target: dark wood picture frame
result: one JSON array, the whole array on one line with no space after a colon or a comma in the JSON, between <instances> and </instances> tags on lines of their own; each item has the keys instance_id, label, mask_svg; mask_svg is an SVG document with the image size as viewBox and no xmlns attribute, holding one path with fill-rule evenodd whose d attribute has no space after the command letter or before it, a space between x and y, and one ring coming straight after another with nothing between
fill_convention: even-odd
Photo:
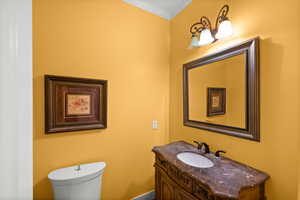
<instances>
[{"instance_id":1,"label":"dark wood picture frame","mask_svg":"<svg viewBox=\"0 0 300 200\"><path fill-rule=\"evenodd\" d=\"M255 38L240 44L224 50L204 57L194 61L188 63L183 65L183 121L185 126L202 129L219 133L242 138L251 140L256 141L260 141L260 86L259 63L259 37ZM211 63L220 61L234 56L240 55L244 54L246 58L246 65L245 63L246 71L246 127L244 128L234 127L198 121L190 120L189 117L189 70L198 67L202 67L206 65Z\"/></svg>"},{"instance_id":2,"label":"dark wood picture frame","mask_svg":"<svg viewBox=\"0 0 300 200\"><path fill-rule=\"evenodd\" d=\"M49 134L52 133L66 132L96 129L103 129L107 128L107 80L100 80L83 78L67 77L61 76L45 75L45 132Z\"/></svg>"},{"instance_id":3,"label":"dark wood picture frame","mask_svg":"<svg viewBox=\"0 0 300 200\"><path fill-rule=\"evenodd\" d=\"M225 115L226 113L226 88L207 88L207 117L211 117L219 115ZM213 97L215 96L219 96L218 101L219 101L217 106L214 106L214 101Z\"/></svg>"}]
</instances>

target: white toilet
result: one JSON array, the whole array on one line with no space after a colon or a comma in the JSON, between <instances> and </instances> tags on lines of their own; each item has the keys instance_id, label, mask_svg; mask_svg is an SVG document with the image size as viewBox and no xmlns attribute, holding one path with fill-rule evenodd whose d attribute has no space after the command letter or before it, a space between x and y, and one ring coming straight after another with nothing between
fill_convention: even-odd
<instances>
[{"instance_id":1,"label":"white toilet","mask_svg":"<svg viewBox=\"0 0 300 200\"><path fill-rule=\"evenodd\" d=\"M59 169L49 173L48 177L51 181L54 194L54 199L57 200L101 200L101 193L102 177L106 163L104 162L98 162L96 163L86 164Z\"/></svg>"}]
</instances>

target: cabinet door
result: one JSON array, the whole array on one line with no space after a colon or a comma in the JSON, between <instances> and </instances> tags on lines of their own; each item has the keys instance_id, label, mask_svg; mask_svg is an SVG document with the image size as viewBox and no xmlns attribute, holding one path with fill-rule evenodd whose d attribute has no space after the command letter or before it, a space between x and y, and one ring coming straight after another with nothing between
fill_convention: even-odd
<instances>
[{"instance_id":1,"label":"cabinet door","mask_svg":"<svg viewBox=\"0 0 300 200\"><path fill-rule=\"evenodd\" d=\"M171 179L168 176L165 171L161 169L158 167L156 167L156 200L208 200L206 199L200 199L195 197L187 192Z\"/></svg>"},{"instance_id":2,"label":"cabinet door","mask_svg":"<svg viewBox=\"0 0 300 200\"><path fill-rule=\"evenodd\" d=\"M174 189L172 185L173 184L171 184L167 181L168 180L163 177L165 176L162 176L161 181L161 200L174 200Z\"/></svg>"},{"instance_id":3,"label":"cabinet door","mask_svg":"<svg viewBox=\"0 0 300 200\"><path fill-rule=\"evenodd\" d=\"M198 200L198 199L188 193L183 190L179 189L181 188L176 188L175 191L175 200Z\"/></svg>"},{"instance_id":4,"label":"cabinet door","mask_svg":"<svg viewBox=\"0 0 300 200\"><path fill-rule=\"evenodd\" d=\"M157 166L155 171L156 173L156 187L155 185L156 200L174 200L174 188L167 176L165 175L163 170L162 170L158 167Z\"/></svg>"}]
</instances>

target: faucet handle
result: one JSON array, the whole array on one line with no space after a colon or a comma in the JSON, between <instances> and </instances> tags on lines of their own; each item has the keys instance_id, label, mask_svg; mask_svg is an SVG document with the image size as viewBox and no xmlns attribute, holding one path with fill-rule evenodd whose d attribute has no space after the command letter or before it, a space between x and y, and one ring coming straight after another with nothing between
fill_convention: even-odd
<instances>
[{"instance_id":1,"label":"faucet handle","mask_svg":"<svg viewBox=\"0 0 300 200\"><path fill-rule=\"evenodd\" d=\"M201 148L202 142L197 141L193 141L196 145L197 143L197 149L200 150Z\"/></svg>"},{"instance_id":2,"label":"faucet handle","mask_svg":"<svg viewBox=\"0 0 300 200\"><path fill-rule=\"evenodd\" d=\"M215 155L216 157L220 157L220 153L227 153L225 151L221 150L220 150L216 152Z\"/></svg>"}]
</instances>

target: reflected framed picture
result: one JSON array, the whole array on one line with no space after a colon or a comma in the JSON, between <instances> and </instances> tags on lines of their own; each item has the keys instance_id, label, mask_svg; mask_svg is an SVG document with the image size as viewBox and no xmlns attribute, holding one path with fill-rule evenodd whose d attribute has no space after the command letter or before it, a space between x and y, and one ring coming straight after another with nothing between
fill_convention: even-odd
<instances>
[{"instance_id":1,"label":"reflected framed picture","mask_svg":"<svg viewBox=\"0 0 300 200\"><path fill-rule=\"evenodd\" d=\"M68 77L45 75L45 133L54 133L75 131L97 129L105 129L107 126L107 80L101 80L81 78Z\"/></svg>"},{"instance_id":2,"label":"reflected framed picture","mask_svg":"<svg viewBox=\"0 0 300 200\"><path fill-rule=\"evenodd\" d=\"M207 91L207 117L210 117L220 115L225 115L226 113L226 88L208 88Z\"/></svg>"}]
</instances>

